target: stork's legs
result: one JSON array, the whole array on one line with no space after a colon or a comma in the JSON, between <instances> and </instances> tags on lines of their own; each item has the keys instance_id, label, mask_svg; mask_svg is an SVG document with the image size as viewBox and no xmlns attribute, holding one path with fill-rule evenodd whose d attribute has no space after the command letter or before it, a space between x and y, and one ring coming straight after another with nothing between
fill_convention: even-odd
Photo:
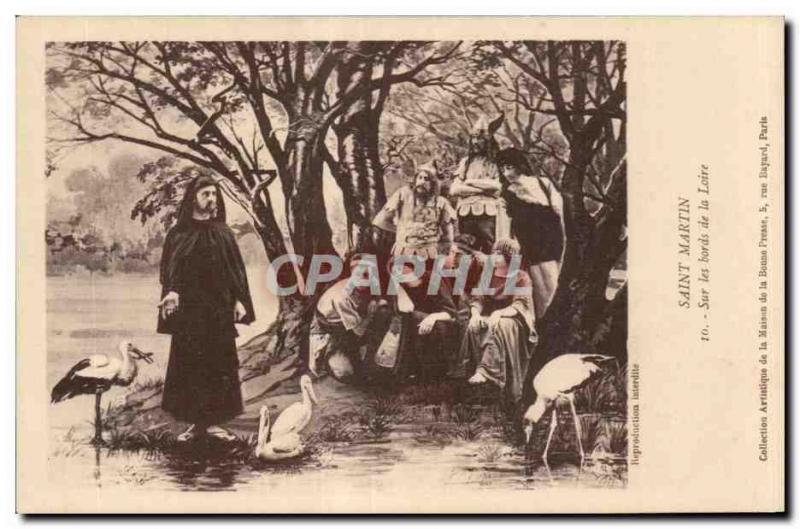
<instances>
[{"instance_id":1,"label":"stork's legs","mask_svg":"<svg viewBox=\"0 0 800 529\"><path fill-rule=\"evenodd\" d=\"M571 411L574 419L575 427L577 438L577 442L580 454L580 464L581 468L583 467L585 456L584 450L582 444L582 434L580 420L577 414L576 409L574 403L574 399L572 395L568 395L568 399L570 406Z\"/></svg>"},{"instance_id":2,"label":"stork's legs","mask_svg":"<svg viewBox=\"0 0 800 529\"><path fill-rule=\"evenodd\" d=\"M95 434L92 443L95 445L103 445L102 432L101 404L102 392L95 392Z\"/></svg>"},{"instance_id":3,"label":"stork's legs","mask_svg":"<svg viewBox=\"0 0 800 529\"><path fill-rule=\"evenodd\" d=\"M549 468L548 460L547 457L550 444L555 430L557 425L557 407L554 403L549 432L545 448L543 454L543 460L545 464Z\"/></svg>"}]
</instances>

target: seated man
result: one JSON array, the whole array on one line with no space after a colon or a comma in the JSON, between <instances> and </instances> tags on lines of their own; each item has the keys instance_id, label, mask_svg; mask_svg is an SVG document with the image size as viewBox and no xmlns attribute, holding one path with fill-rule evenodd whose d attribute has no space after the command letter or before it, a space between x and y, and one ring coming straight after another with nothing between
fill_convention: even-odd
<instances>
[{"instance_id":1,"label":"seated man","mask_svg":"<svg viewBox=\"0 0 800 529\"><path fill-rule=\"evenodd\" d=\"M397 370L402 378L419 376L424 382L445 376L448 359L455 351L448 355L448 349L457 343L456 317L457 309L452 297L450 288L447 281L441 280L438 288L434 293L429 293L430 273L427 269L422 276L402 283L398 288L409 302L405 308L401 306L402 295L398 293L396 310L404 313L405 336L403 343ZM413 277L411 264L406 264L403 269L404 277Z\"/></svg>"},{"instance_id":2,"label":"seated man","mask_svg":"<svg viewBox=\"0 0 800 529\"><path fill-rule=\"evenodd\" d=\"M315 313L310 327L309 344L309 370L317 376L324 370L323 365L327 364L328 371L338 380L348 381L354 378L359 379L362 374L362 359L359 351L364 335L381 301L373 293L371 287L358 279L363 278L366 268L375 266L374 260L364 259L358 254L350 260L351 275L335 283L324 292L317 303Z\"/></svg>"}]
</instances>

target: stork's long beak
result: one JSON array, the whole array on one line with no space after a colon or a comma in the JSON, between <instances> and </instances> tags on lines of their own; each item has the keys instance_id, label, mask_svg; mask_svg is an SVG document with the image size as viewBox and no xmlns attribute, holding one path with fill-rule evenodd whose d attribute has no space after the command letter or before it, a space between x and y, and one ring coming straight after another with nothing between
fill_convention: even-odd
<instances>
[{"instance_id":1,"label":"stork's long beak","mask_svg":"<svg viewBox=\"0 0 800 529\"><path fill-rule=\"evenodd\" d=\"M131 349L136 358L140 359L144 361L149 364L153 364L153 353L148 352L144 352L140 350L134 346L132 346Z\"/></svg>"}]
</instances>

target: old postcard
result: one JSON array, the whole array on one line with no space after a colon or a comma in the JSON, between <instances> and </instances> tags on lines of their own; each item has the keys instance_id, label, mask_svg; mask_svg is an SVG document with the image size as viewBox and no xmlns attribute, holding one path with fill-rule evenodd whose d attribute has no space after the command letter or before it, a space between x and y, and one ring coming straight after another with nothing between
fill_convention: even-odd
<instances>
[{"instance_id":1,"label":"old postcard","mask_svg":"<svg viewBox=\"0 0 800 529\"><path fill-rule=\"evenodd\" d=\"M26 513L534 513L773 512L784 510L784 149L783 22L782 18L22 18L18 20L17 509Z\"/></svg>"}]
</instances>

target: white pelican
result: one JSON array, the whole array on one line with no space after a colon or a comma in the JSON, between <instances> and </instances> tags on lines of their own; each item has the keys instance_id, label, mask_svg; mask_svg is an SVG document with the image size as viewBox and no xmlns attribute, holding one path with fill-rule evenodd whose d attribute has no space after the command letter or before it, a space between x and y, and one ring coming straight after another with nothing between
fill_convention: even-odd
<instances>
[{"instance_id":1,"label":"white pelican","mask_svg":"<svg viewBox=\"0 0 800 529\"><path fill-rule=\"evenodd\" d=\"M93 442L97 444L102 444L102 431L100 407L101 395L113 386L127 386L136 378L138 371L135 361L140 359L152 364L153 353L145 353L126 341L119 343L120 358L111 358L103 354L96 354L82 360L73 366L69 371L54 387L51 393L51 403L57 403L75 396L85 394L95 394L95 435Z\"/></svg>"},{"instance_id":2,"label":"white pelican","mask_svg":"<svg viewBox=\"0 0 800 529\"><path fill-rule=\"evenodd\" d=\"M564 354L549 361L534 378L533 385L536 395L536 400L526 411L523 418L524 429L526 437L526 443L530 441L533 427L544 415L552 404L552 414L549 433L543 455L543 460L547 465L547 456L551 440L557 424L557 404L560 399L566 400L569 404L574 420L582 467L585 457L581 439L581 428L574 404L574 392L581 387L594 375L602 370L601 364L615 359L614 357L597 354Z\"/></svg>"},{"instance_id":3,"label":"white pelican","mask_svg":"<svg viewBox=\"0 0 800 529\"><path fill-rule=\"evenodd\" d=\"M273 436L281 437L285 434L292 433L298 433L304 429L310 422L312 415L312 403L319 403L313 388L311 378L307 375L303 375L300 380L300 384L302 395L302 401L293 403L284 410L275 421L271 431Z\"/></svg>"},{"instance_id":4,"label":"white pelican","mask_svg":"<svg viewBox=\"0 0 800 529\"><path fill-rule=\"evenodd\" d=\"M260 416L257 445L254 452L255 456L263 460L272 461L287 459L296 457L302 454L304 447L298 434L294 432L288 433L278 436L272 435L270 428L270 418L267 406L262 406L260 410Z\"/></svg>"}]
</instances>

